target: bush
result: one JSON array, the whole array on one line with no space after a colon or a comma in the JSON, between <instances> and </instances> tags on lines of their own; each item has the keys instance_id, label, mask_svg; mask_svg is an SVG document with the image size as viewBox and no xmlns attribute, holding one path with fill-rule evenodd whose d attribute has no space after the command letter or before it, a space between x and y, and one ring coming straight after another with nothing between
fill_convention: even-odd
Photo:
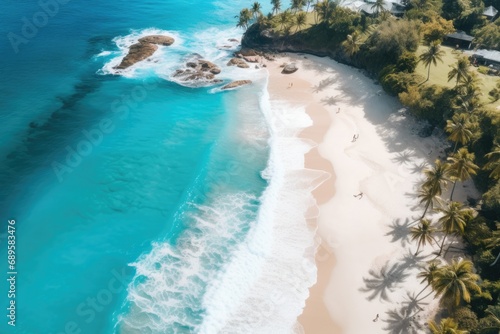
<instances>
[{"instance_id":1,"label":"bush","mask_svg":"<svg viewBox=\"0 0 500 334\"><path fill-rule=\"evenodd\" d=\"M348 34L352 34L355 30L355 26L359 25L360 18L360 14L353 11L347 8L341 7L339 6L334 9L331 15L330 23L331 22L329 29L333 35L332 40L335 44L339 44L346 39Z\"/></svg>"},{"instance_id":2,"label":"bush","mask_svg":"<svg viewBox=\"0 0 500 334\"><path fill-rule=\"evenodd\" d=\"M467 8L467 2L460 0L443 0L442 11L442 16L446 19L451 20L458 19Z\"/></svg>"},{"instance_id":3,"label":"bush","mask_svg":"<svg viewBox=\"0 0 500 334\"><path fill-rule=\"evenodd\" d=\"M457 29L462 30L468 33L470 33L473 29L484 26L486 22L486 18L482 15L483 9L479 7L474 7L463 12L461 16L454 21L454 25Z\"/></svg>"},{"instance_id":4,"label":"bush","mask_svg":"<svg viewBox=\"0 0 500 334\"><path fill-rule=\"evenodd\" d=\"M483 210L487 212L489 214L493 216L500 217L500 181L497 181L495 185L489 189L486 193L483 194Z\"/></svg>"},{"instance_id":5,"label":"bush","mask_svg":"<svg viewBox=\"0 0 500 334\"><path fill-rule=\"evenodd\" d=\"M457 323L459 328L462 330L466 330L470 332L474 332L477 330L478 326L478 318L476 314L467 307L460 307L454 312L452 316Z\"/></svg>"},{"instance_id":6,"label":"bush","mask_svg":"<svg viewBox=\"0 0 500 334\"><path fill-rule=\"evenodd\" d=\"M481 48L500 50L500 19L498 19L493 22L495 23L490 23L486 25L481 28L474 31L475 38L474 43Z\"/></svg>"},{"instance_id":7,"label":"bush","mask_svg":"<svg viewBox=\"0 0 500 334\"><path fill-rule=\"evenodd\" d=\"M491 267L491 263L494 263L495 257L490 249L481 249L475 254L474 258L474 262L479 270L480 273L483 278L487 278L496 279L496 274L498 270L497 268Z\"/></svg>"},{"instance_id":8,"label":"bush","mask_svg":"<svg viewBox=\"0 0 500 334\"><path fill-rule=\"evenodd\" d=\"M395 69L398 72L403 72L412 73L414 72L418 62L417 58L414 52L412 52L404 51L400 57L398 59L396 64Z\"/></svg>"},{"instance_id":9,"label":"bush","mask_svg":"<svg viewBox=\"0 0 500 334\"><path fill-rule=\"evenodd\" d=\"M428 86L423 86L409 85L407 91L399 94L399 98L404 105L408 106L410 110L417 118L427 120L433 125L439 125L443 124L448 112L453 109L452 104L453 98L456 94L450 89L436 85Z\"/></svg>"},{"instance_id":10,"label":"bush","mask_svg":"<svg viewBox=\"0 0 500 334\"><path fill-rule=\"evenodd\" d=\"M424 78L418 75L413 73L401 72L395 73L390 73L381 78L380 82L385 91L391 95L396 96L401 93L407 91L408 87L412 85L416 85L424 80Z\"/></svg>"},{"instance_id":11,"label":"bush","mask_svg":"<svg viewBox=\"0 0 500 334\"><path fill-rule=\"evenodd\" d=\"M464 230L464 234L463 236L468 245L470 250L474 252L478 249L486 247L484 240L492 236L492 231L488 225L488 220L482 216L478 215L476 218L468 222Z\"/></svg>"},{"instance_id":12,"label":"bush","mask_svg":"<svg viewBox=\"0 0 500 334\"><path fill-rule=\"evenodd\" d=\"M426 45L430 45L434 42L441 43L446 35L455 31L452 21L447 20L439 16L434 16L430 21L426 23L421 26L421 33L423 37L424 42Z\"/></svg>"},{"instance_id":13,"label":"bush","mask_svg":"<svg viewBox=\"0 0 500 334\"><path fill-rule=\"evenodd\" d=\"M400 56L406 51L415 52L419 44L419 36L416 22L402 20L388 19L380 24L377 29L370 36L362 47L362 56L364 60L364 64L368 69L378 72L387 65L396 63Z\"/></svg>"}]
</instances>

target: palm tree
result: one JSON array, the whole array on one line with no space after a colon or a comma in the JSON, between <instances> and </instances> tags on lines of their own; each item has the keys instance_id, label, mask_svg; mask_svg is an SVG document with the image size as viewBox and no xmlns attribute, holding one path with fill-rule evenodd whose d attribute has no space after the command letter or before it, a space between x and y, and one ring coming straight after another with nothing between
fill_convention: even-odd
<instances>
[{"instance_id":1,"label":"palm tree","mask_svg":"<svg viewBox=\"0 0 500 334\"><path fill-rule=\"evenodd\" d=\"M487 244L487 248L489 248L493 249L499 247L500 247L500 223L497 222L496 225L497 230L493 232L493 233L492 237L491 237L486 240ZM494 266L500 258L500 251L495 260L490 266Z\"/></svg>"},{"instance_id":2,"label":"palm tree","mask_svg":"<svg viewBox=\"0 0 500 334\"><path fill-rule=\"evenodd\" d=\"M472 131L473 125L470 121L470 116L465 113L455 113L451 120L447 120L447 124L445 130L449 135L449 139L455 142L455 144L453 152L455 152L457 148L459 142L463 145L465 145L471 141L473 137L473 133Z\"/></svg>"},{"instance_id":3,"label":"palm tree","mask_svg":"<svg viewBox=\"0 0 500 334\"><path fill-rule=\"evenodd\" d=\"M500 179L500 146L499 144L495 144L494 150L484 156L489 159L487 163L485 164L484 168L488 170L491 170L490 177L494 178L495 179Z\"/></svg>"},{"instance_id":4,"label":"palm tree","mask_svg":"<svg viewBox=\"0 0 500 334\"><path fill-rule=\"evenodd\" d=\"M294 12L296 13L302 10L304 6L304 0L292 0L291 9L296 11Z\"/></svg>"},{"instance_id":5,"label":"palm tree","mask_svg":"<svg viewBox=\"0 0 500 334\"><path fill-rule=\"evenodd\" d=\"M429 323L429 327L432 333L433 334L468 334L468 331L460 330L455 322L452 318L446 318L441 320L439 325L434 321L432 319Z\"/></svg>"},{"instance_id":6,"label":"palm tree","mask_svg":"<svg viewBox=\"0 0 500 334\"><path fill-rule=\"evenodd\" d=\"M437 209L443 214L438 220L441 229L445 234L443 237L442 243L440 247L439 255L441 255L444 244L447 237L451 234L458 234L462 235L464 231L468 218L473 215L474 211L473 209L467 207L463 207L461 203L452 201L444 208Z\"/></svg>"},{"instance_id":7,"label":"palm tree","mask_svg":"<svg viewBox=\"0 0 500 334\"><path fill-rule=\"evenodd\" d=\"M342 43L345 53L351 57L356 53L359 51L361 43L359 40L359 36L357 32L353 32L352 34L348 35L347 34L347 39Z\"/></svg>"},{"instance_id":8,"label":"palm tree","mask_svg":"<svg viewBox=\"0 0 500 334\"><path fill-rule=\"evenodd\" d=\"M273 15L274 14L278 14L280 12L281 8L281 0L271 0L272 8Z\"/></svg>"},{"instance_id":9,"label":"palm tree","mask_svg":"<svg viewBox=\"0 0 500 334\"><path fill-rule=\"evenodd\" d=\"M436 66L438 60L442 62L442 57L446 54L441 50L440 49L440 45L436 42L435 42L430 45L426 51L419 56L419 61L423 63L425 65L424 66L428 67L428 75L426 81L428 81L430 76L430 67L433 63L435 67Z\"/></svg>"},{"instance_id":10,"label":"palm tree","mask_svg":"<svg viewBox=\"0 0 500 334\"><path fill-rule=\"evenodd\" d=\"M255 20L257 17L258 16L262 15L261 10L261 4L258 2L254 2L251 8L251 11Z\"/></svg>"},{"instance_id":11,"label":"palm tree","mask_svg":"<svg viewBox=\"0 0 500 334\"><path fill-rule=\"evenodd\" d=\"M428 262L427 267L417 275L418 278L422 278L421 284L422 283L426 282L426 286L416 295L415 299L417 299L420 294L433 284L437 270L439 269L439 261L433 260ZM429 294L422 298L423 299L425 299ZM432 289L431 293L435 292Z\"/></svg>"},{"instance_id":12,"label":"palm tree","mask_svg":"<svg viewBox=\"0 0 500 334\"><path fill-rule=\"evenodd\" d=\"M385 9L386 1L384 0L376 0L371 7L371 9L375 12L377 16L382 12L386 10Z\"/></svg>"},{"instance_id":13,"label":"palm tree","mask_svg":"<svg viewBox=\"0 0 500 334\"><path fill-rule=\"evenodd\" d=\"M285 30L286 26L288 26L292 21L293 17L290 11L287 10L279 14L278 21L278 22L281 26L281 29Z\"/></svg>"},{"instance_id":14,"label":"palm tree","mask_svg":"<svg viewBox=\"0 0 500 334\"><path fill-rule=\"evenodd\" d=\"M457 180L463 182L469 179L474 175L476 175L476 171L480 168L474 163L475 155L469 152L466 147L462 147L455 153L447 159L450 163L450 174L454 182L452 190L450 197L450 201L452 200Z\"/></svg>"},{"instance_id":15,"label":"palm tree","mask_svg":"<svg viewBox=\"0 0 500 334\"><path fill-rule=\"evenodd\" d=\"M481 81L475 72L470 72L467 76L463 77L460 83L456 86L456 90L458 94L457 99L459 103L459 107L468 112L473 112L480 104L480 99L481 93L479 87L481 85Z\"/></svg>"},{"instance_id":16,"label":"palm tree","mask_svg":"<svg viewBox=\"0 0 500 334\"><path fill-rule=\"evenodd\" d=\"M296 32L300 29L305 26L307 21L307 17L305 12L299 12L295 17L295 24L297 28L295 32Z\"/></svg>"},{"instance_id":17,"label":"palm tree","mask_svg":"<svg viewBox=\"0 0 500 334\"><path fill-rule=\"evenodd\" d=\"M425 207L424 211L422 215L418 220L423 219L425 216L429 208L433 210L435 205L440 203L441 200L439 196L434 193L432 189L423 187L425 188L420 189L418 195L419 200L420 198L420 204L424 204L425 202Z\"/></svg>"},{"instance_id":18,"label":"palm tree","mask_svg":"<svg viewBox=\"0 0 500 334\"><path fill-rule=\"evenodd\" d=\"M450 81L454 78L456 77L456 86L458 86L459 82L460 82L469 75L468 69L470 64L469 60L465 57L460 57L455 66L449 65L453 68L452 69L448 74L448 81Z\"/></svg>"},{"instance_id":19,"label":"palm tree","mask_svg":"<svg viewBox=\"0 0 500 334\"><path fill-rule=\"evenodd\" d=\"M238 19L237 27L240 27L246 29L244 30L248 29L248 25L252 17L252 11L247 8L245 8L241 10L239 15L236 16Z\"/></svg>"},{"instance_id":20,"label":"palm tree","mask_svg":"<svg viewBox=\"0 0 500 334\"><path fill-rule=\"evenodd\" d=\"M426 181L422 185L423 188L428 188L434 196L441 196L442 192L447 186L447 184L450 180L449 175L450 177L450 169L448 163L443 163L438 158L435 162L434 167L429 169L424 170L424 174L426 177Z\"/></svg>"},{"instance_id":21,"label":"palm tree","mask_svg":"<svg viewBox=\"0 0 500 334\"><path fill-rule=\"evenodd\" d=\"M432 222L426 218L420 220L418 227L412 227L410 231L412 241L417 240L417 249L415 253L415 257L417 255L421 246L425 246L427 242L432 245L432 241L435 241L432 235L437 230L432 226Z\"/></svg>"},{"instance_id":22,"label":"palm tree","mask_svg":"<svg viewBox=\"0 0 500 334\"><path fill-rule=\"evenodd\" d=\"M451 263L437 270L432 285L438 296L441 296L441 304L447 306L450 310L457 306L463 301L469 303L471 299L471 292L482 292L477 282L480 278L478 274L473 273L473 264L471 261L462 259L458 260L453 259Z\"/></svg>"},{"instance_id":23,"label":"palm tree","mask_svg":"<svg viewBox=\"0 0 500 334\"><path fill-rule=\"evenodd\" d=\"M335 3L330 0L324 0L314 5L314 7L316 12L320 23L325 23L327 24L329 20L334 8L335 8Z\"/></svg>"}]
</instances>

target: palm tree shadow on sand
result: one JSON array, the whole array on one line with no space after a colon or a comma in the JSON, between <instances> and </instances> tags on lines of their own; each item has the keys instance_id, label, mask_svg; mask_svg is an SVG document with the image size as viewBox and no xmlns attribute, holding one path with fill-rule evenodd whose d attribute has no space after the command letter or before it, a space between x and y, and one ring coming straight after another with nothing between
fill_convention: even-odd
<instances>
[{"instance_id":1,"label":"palm tree shadow on sand","mask_svg":"<svg viewBox=\"0 0 500 334\"><path fill-rule=\"evenodd\" d=\"M397 153L395 157L391 159L394 163L396 163L400 165L403 165L411 162L415 156L413 152L406 150Z\"/></svg>"},{"instance_id":2,"label":"palm tree shadow on sand","mask_svg":"<svg viewBox=\"0 0 500 334\"><path fill-rule=\"evenodd\" d=\"M423 326L416 321L414 316L404 308L400 309L394 309L386 312L386 317L382 321L386 322L387 324L383 329L392 334L418 334L423 330Z\"/></svg>"},{"instance_id":3,"label":"palm tree shadow on sand","mask_svg":"<svg viewBox=\"0 0 500 334\"><path fill-rule=\"evenodd\" d=\"M332 106L337 104L338 102L337 98L333 96L329 96L331 97L326 97L321 99L321 103L324 105Z\"/></svg>"},{"instance_id":4,"label":"palm tree shadow on sand","mask_svg":"<svg viewBox=\"0 0 500 334\"><path fill-rule=\"evenodd\" d=\"M393 220L392 224L387 227L391 230L384 235L392 237L391 241L392 243L400 241L403 247L410 243L409 239L410 229L411 222L409 218L406 218L404 222L400 218Z\"/></svg>"},{"instance_id":5,"label":"palm tree shadow on sand","mask_svg":"<svg viewBox=\"0 0 500 334\"><path fill-rule=\"evenodd\" d=\"M428 255L427 256L421 255L415 255L409 248L406 254L399 260L400 266L404 269L408 269L416 267L420 267L422 262L423 262Z\"/></svg>"},{"instance_id":6,"label":"palm tree shadow on sand","mask_svg":"<svg viewBox=\"0 0 500 334\"><path fill-rule=\"evenodd\" d=\"M314 93L318 93L322 91L336 82L335 77L333 77L333 76L326 79L320 81L317 85L313 87L313 91Z\"/></svg>"},{"instance_id":7,"label":"palm tree shadow on sand","mask_svg":"<svg viewBox=\"0 0 500 334\"><path fill-rule=\"evenodd\" d=\"M407 291L406 294L405 300L401 303L403 308L401 308L406 310L408 314L416 314L424 310L423 306L425 306L429 304L430 303L425 303L417 298L419 296L412 292L411 293ZM420 315L416 317L420 318Z\"/></svg>"},{"instance_id":8,"label":"palm tree shadow on sand","mask_svg":"<svg viewBox=\"0 0 500 334\"><path fill-rule=\"evenodd\" d=\"M409 275L404 272L405 270L400 264L393 264L389 268L387 262L378 272L374 270L369 270L369 277L364 277L363 279L365 287L358 289L362 292L369 293L368 300L372 300L378 297L382 300L390 302L389 293L394 291L397 288L398 284L404 282Z\"/></svg>"},{"instance_id":9,"label":"palm tree shadow on sand","mask_svg":"<svg viewBox=\"0 0 500 334\"><path fill-rule=\"evenodd\" d=\"M420 174L424 171L423 170L429 167L429 164L426 162L424 161L419 164L415 163L410 167L410 169L412 174Z\"/></svg>"}]
</instances>

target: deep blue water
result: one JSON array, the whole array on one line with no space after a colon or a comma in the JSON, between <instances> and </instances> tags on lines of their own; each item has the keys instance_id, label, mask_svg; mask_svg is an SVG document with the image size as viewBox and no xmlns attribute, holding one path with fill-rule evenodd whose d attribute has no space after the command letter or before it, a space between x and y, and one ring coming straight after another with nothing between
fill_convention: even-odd
<instances>
[{"instance_id":1,"label":"deep blue water","mask_svg":"<svg viewBox=\"0 0 500 334\"><path fill-rule=\"evenodd\" d=\"M237 110L242 92L213 93L211 87L187 88L170 81L157 70L144 70L129 76L105 74L101 69L119 53L115 38L136 34L150 28L169 31L181 37L181 47L172 50L172 60L193 52L221 55L212 36L240 37L234 27L234 16L243 2L216 2L204 0L162 1L74 0L48 8L54 12L44 23L39 2L4 0L0 6L0 118L2 126L0 133L0 268L7 277L7 219L16 220L16 327L7 325L8 287L5 278L0 285L0 304L5 314L0 317L0 333L186 333L196 331L206 312L201 301L214 273L229 259L231 250L243 237L254 220L259 206L259 198L266 185L260 174L267 162L266 131L250 139L245 136L245 124L251 129L264 127L259 121L259 85L242 91L250 97L245 103L245 113ZM23 18L39 20L40 28L21 42L13 34L23 37ZM200 243L193 252L192 239ZM163 302L170 307L154 308ZM161 288L168 284L177 288Z\"/></svg>"}]
</instances>

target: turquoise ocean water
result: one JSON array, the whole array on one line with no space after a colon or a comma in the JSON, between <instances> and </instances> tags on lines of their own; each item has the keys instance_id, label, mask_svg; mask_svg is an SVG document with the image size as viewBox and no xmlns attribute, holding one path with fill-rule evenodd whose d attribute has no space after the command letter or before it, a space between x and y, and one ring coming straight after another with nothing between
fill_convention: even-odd
<instances>
[{"instance_id":1,"label":"turquoise ocean water","mask_svg":"<svg viewBox=\"0 0 500 334\"><path fill-rule=\"evenodd\" d=\"M7 279L7 219L16 220L16 327L8 325L9 287L5 278L0 282L0 304L5 314L0 317L0 333L206 333L263 332L243 329L232 317L236 309L258 327L265 328L263 313L251 317L242 304L251 297L249 282L259 277L258 260L273 252L264 241L272 235L269 223L271 215L263 212L264 193L269 185L270 134L266 119L266 73L252 68L245 72L224 66L233 51L224 49L230 38L241 38L241 31L234 28L234 16L246 3L242 1L172 0L130 1L106 0L20 1L2 1L0 15L0 117L2 128L0 135L0 268ZM252 78L254 84L237 91L221 92L215 87L188 88L173 82L170 76L193 52L224 67L220 76L224 81ZM167 34L177 39L173 46L160 48L151 59L121 74L111 69L138 38L148 34ZM306 300L299 283L287 282L291 291L302 291L299 300ZM24 27L26 20L39 23L35 30ZM287 303L286 294L280 294L273 300ZM293 320L297 314L283 311L284 318ZM278 281L282 271L273 274Z\"/></svg>"}]
</instances>

